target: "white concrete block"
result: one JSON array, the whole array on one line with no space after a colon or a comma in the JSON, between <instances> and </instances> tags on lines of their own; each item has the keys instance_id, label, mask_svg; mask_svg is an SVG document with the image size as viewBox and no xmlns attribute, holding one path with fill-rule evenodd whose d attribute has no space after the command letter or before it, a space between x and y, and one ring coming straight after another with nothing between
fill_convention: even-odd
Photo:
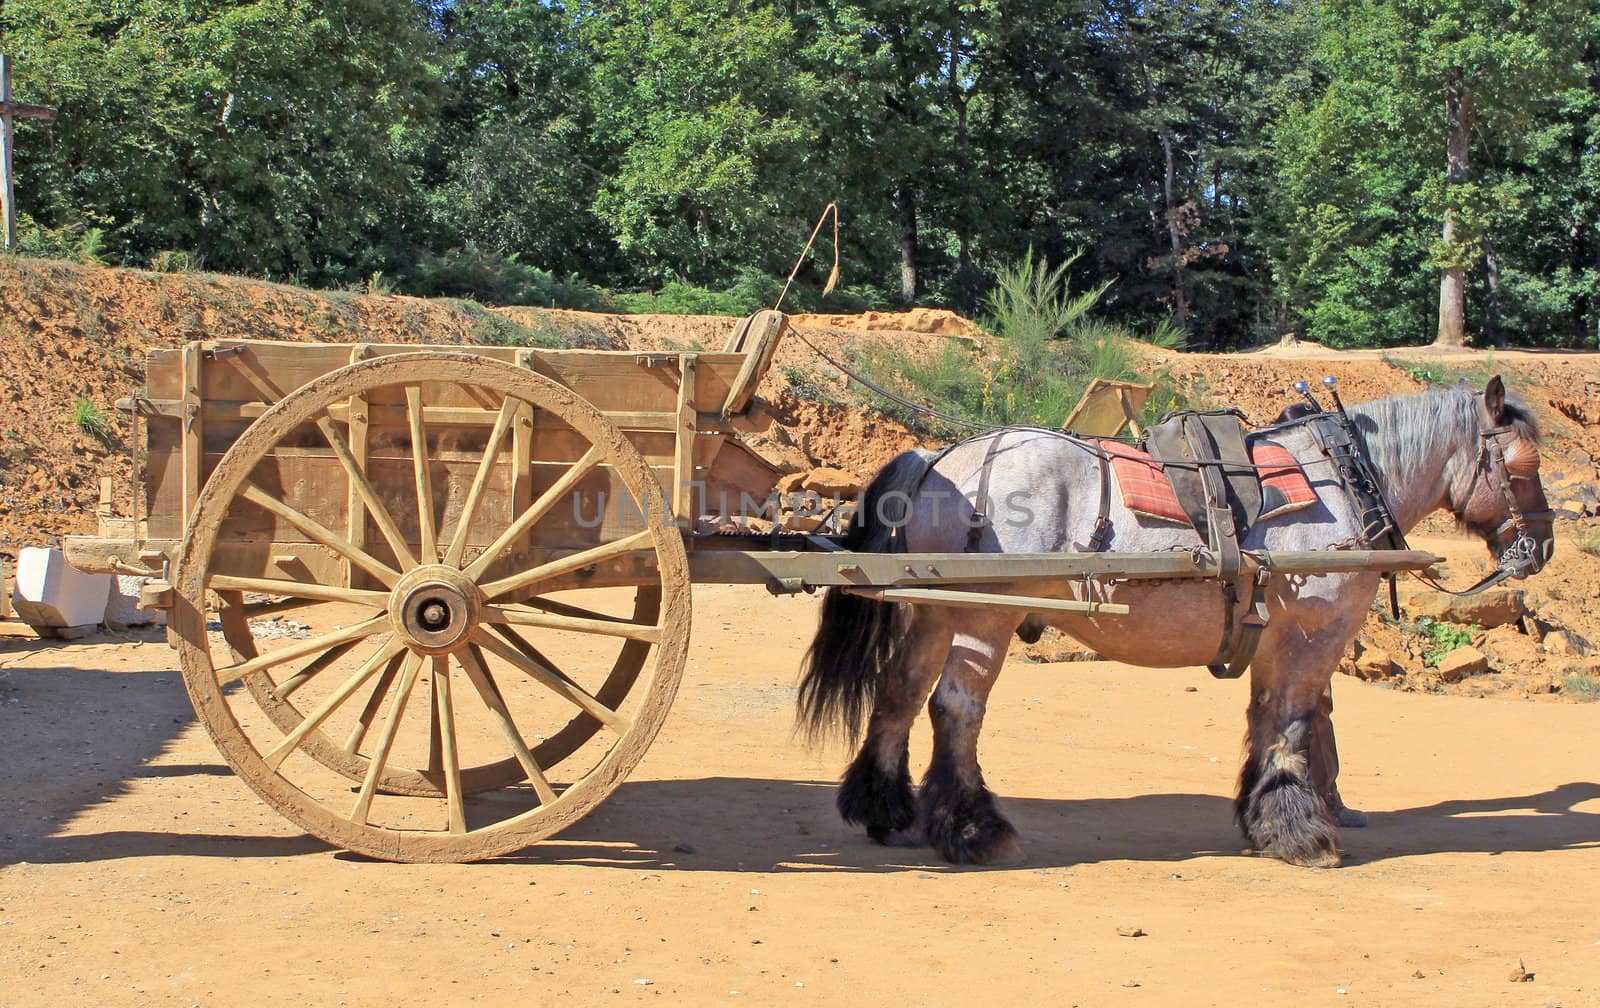
<instances>
[{"instance_id":1,"label":"white concrete block","mask_svg":"<svg viewBox=\"0 0 1600 1008\"><path fill-rule=\"evenodd\" d=\"M25 547L20 552L16 567L16 584L13 600L18 617L35 628L47 628L97 625L104 619L112 581L111 575L82 573L70 566L60 550L40 547Z\"/></svg>"},{"instance_id":2,"label":"white concrete block","mask_svg":"<svg viewBox=\"0 0 1600 1008\"><path fill-rule=\"evenodd\" d=\"M167 616L164 611L138 608L141 589L150 579L135 575L117 575L112 578L110 594L103 621L109 626L126 626L165 625Z\"/></svg>"}]
</instances>

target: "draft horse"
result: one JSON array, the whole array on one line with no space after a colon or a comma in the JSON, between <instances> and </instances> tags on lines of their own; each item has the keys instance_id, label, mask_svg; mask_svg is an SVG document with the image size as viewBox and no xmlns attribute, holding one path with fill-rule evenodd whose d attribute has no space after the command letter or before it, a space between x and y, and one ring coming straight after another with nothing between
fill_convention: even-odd
<instances>
[{"instance_id":1,"label":"draft horse","mask_svg":"<svg viewBox=\"0 0 1600 1008\"><path fill-rule=\"evenodd\" d=\"M1152 668L1206 665L1220 649L1228 602L1216 580L1102 581L997 583L974 589L1061 598L1092 597L1131 606L1130 616L910 606L829 590L800 683L800 720L817 735L839 728L855 740L865 717L866 734L836 796L841 816L880 843L924 841L954 864L1020 860L1018 838L985 783L976 752L988 700L1010 644L1025 620L1042 620L1113 660ZM880 552L1083 552L1091 547L1134 552L1199 548L1198 532L1133 513L1101 482L1107 478L1097 442L1020 427L981 435L939 455L909 451L885 466L862 496L846 548ZM1269 619L1252 662L1244 760L1237 784L1236 821L1255 850L1303 866L1330 867L1339 864L1339 824L1360 825L1361 815L1345 808L1336 785L1338 766L1328 702L1331 677L1374 600L1380 574L1274 575L1266 590ZM1480 393L1461 385L1351 406L1349 416L1400 531L1440 508L1487 543L1491 556L1508 576L1525 577L1541 569L1553 552L1553 521L1538 477L1539 433L1531 413L1510 400L1498 375ZM1300 418L1252 433L1290 451L1317 495L1310 507L1255 523L1240 542L1245 550L1318 550L1363 543L1363 523L1335 468ZM920 791L914 794L908 767L909 729L925 699L934 730L933 754ZM1101 517L1109 520L1109 536L1095 539Z\"/></svg>"}]
</instances>

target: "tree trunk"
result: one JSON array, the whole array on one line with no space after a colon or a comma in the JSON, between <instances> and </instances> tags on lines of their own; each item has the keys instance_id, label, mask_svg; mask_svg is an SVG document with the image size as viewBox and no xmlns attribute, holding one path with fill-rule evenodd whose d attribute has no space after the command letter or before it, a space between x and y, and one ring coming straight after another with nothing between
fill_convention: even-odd
<instances>
[{"instance_id":1,"label":"tree trunk","mask_svg":"<svg viewBox=\"0 0 1600 1008\"><path fill-rule=\"evenodd\" d=\"M1187 299L1183 247L1183 233L1180 223L1175 191L1175 162L1171 131L1164 127L1159 132L1165 163L1163 179L1163 192L1167 227L1169 236L1173 290L1174 322L1186 333L1189 329L1189 307Z\"/></svg>"},{"instance_id":2,"label":"tree trunk","mask_svg":"<svg viewBox=\"0 0 1600 1008\"><path fill-rule=\"evenodd\" d=\"M1500 264L1490 241L1486 235L1482 240L1483 258L1488 291L1484 328L1485 336L1494 346L1502 348L1506 347L1506 335L1502 326L1502 301Z\"/></svg>"},{"instance_id":3,"label":"tree trunk","mask_svg":"<svg viewBox=\"0 0 1600 1008\"><path fill-rule=\"evenodd\" d=\"M915 198L910 182L903 182L896 193L895 202L898 219L898 237L900 257L901 297L908 303L914 300L919 293L918 272L916 261L918 237Z\"/></svg>"},{"instance_id":4,"label":"tree trunk","mask_svg":"<svg viewBox=\"0 0 1600 1008\"><path fill-rule=\"evenodd\" d=\"M1459 70L1453 70L1447 75L1445 91L1446 114L1451 130L1447 152L1447 198L1442 230L1442 244L1449 255L1456 240L1456 226L1453 187L1468 180L1470 169L1471 98ZM1444 268L1441 278L1438 326L1435 346L1458 347L1465 346L1465 267L1453 262Z\"/></svg>"}]
</instances>

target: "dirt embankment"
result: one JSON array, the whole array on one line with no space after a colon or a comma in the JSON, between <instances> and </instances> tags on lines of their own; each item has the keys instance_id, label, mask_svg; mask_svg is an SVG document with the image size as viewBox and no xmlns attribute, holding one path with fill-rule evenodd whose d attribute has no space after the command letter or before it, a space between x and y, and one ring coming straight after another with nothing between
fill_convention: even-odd
<instances>
[{"instance_id":1,"label":"dirt embankment","mask_svg":"<svg viewBox=\"0 0 1600 1008\"><path fill-rule=\"evenodd\" d=\"M0 371L10 379L0 395L0 556L71 533L92 531L100 477L113 477L118 500L126 500L130 469L127 423L111 404L142 385L145 352L195 339L276 339L293 341L461 344L507 342L646 350L721 350L735 320L702 316L619 316L544 309L487 310L471 302L301 288L206 274L160 274L5 258L0 259ZM1556 561L1526 587L1517 617L1494 627L1469 621L1419 636L1416 617L1432 603L1410 606L1400 627L1373 616L1346 670L1404 688L1454 692L1515 691L1548 696L1600 681L1600 616L1593 612L1600 587L1600 529L1595 515L1600 474L1600 359L1594 354L1503 352L1441 354L1430 349L1340 352L1305 345L1229 356L1148 351L1147 370L1166 373L1196 404L1239 407L1255 424L1266 424L1298 397L1291 384L1304 379L1326 401L1320 379L1333 374L1346 402L1420 389L1426 381L1465 379L1479 384L1496 372L1536 411L1546 434L1544 478L1555 505L1563 510ZM787 472L830 466L864 479L919 439L893 420L852 407L842 374L801 340L786 339L760 389L776 422L751 444ZM868 345L909 353L935 352L953 339L980 352L990 336L952 313L920 309L909 313L795 317L802 335L838 361L851 361ZM1457 678L1438 672L1443 643L1476 647L1485 661ZM1449 584L1469 583L1488 565L1480 546L1450 552ZM1069 657L1070 643L1046 639L1040 657ZM1424 534L1449 531L1435 523Z\"/></svg>"}]
</instances>

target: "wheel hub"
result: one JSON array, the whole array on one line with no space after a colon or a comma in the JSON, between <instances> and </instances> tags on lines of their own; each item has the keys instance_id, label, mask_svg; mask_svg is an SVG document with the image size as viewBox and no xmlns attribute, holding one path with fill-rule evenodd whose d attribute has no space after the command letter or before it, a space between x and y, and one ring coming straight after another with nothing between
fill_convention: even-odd
<instances>
[{"instance_id":1,"label":"wheel hub","mask_svg":"<svg viewBox=\"0 0 1600 1008\"><path fill-rule=\"evenodd\" d=\"M458 569L442 565L431 565L413 569L402 578L392 591L389 613L395 632L413 650L429 654L447 654L461 647L473 628L479 624L483 598L476 585Z\"/></svg>"}]
</instances>

